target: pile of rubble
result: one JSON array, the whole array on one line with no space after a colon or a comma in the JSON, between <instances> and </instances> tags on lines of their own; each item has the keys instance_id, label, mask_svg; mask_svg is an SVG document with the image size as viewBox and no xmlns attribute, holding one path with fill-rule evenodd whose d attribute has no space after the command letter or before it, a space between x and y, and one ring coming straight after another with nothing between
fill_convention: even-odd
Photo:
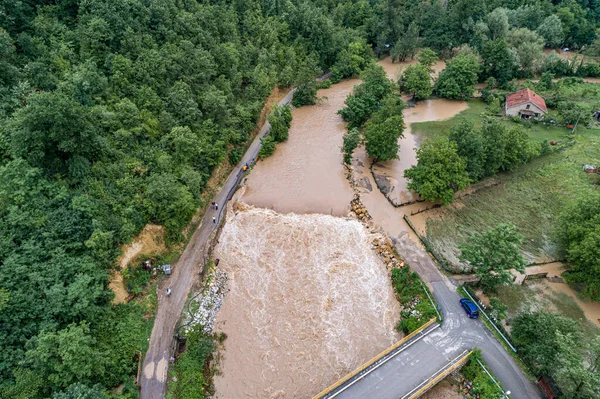
<instances>
[{"instance_id":1,"label":"pile of rubble","mask_svg":"<svg viewBox=\"0 0 600 399\"><path fill-rule=\"evenodd\" d=\"M227 289L228 273L220 271L215 271L209 278L209 280L202 293L193 298L189 306L193 313L188 319L186 325L186 331L189 332L195 325L201 325L204 333L208 334L212 333L214 326L214 322L216 314L221 307L223 299L226 293Z\"/></svg>"},{"instance_id":2,"label":"pile of rubble","mask_svg":"<svg viewBox=\"0 0 600 399\"><path fill-rule=\"evenodd\" d=\"M461 379L459 384L460 392L462 392L464 396L464 398L475 399L480 399L480 395L476 394L473 393L473 382L463 377Z\"/></svg>"},{"instance_id":3,"label":"pile of rubble","mask_svg":"<svg viewBox=\"0 0 600 399\"><path fill-rule=\"evenodd\" d=\"M400 260L398 256L394 250L392 245L390 241L382 237L380 238L375 238L372 242L373 247L372 247L384 262L389 270L398 267L404 267L405 265L404 261Z\"/></svg>"},{"instance_id":4,"label":"pile of rubble","mask_svg":"<svg viewBox=\"0 0 600 399\"><path fill-rule=\"evenodd\" d=\"M359 195L356 193L353 199L350 204L351 211L356 215L357 219L364 223L367 223L373 219L368 212L365 206L363 205Z\"/></svg>"},{"instance_id":5,"label":"pile of rubble","mask_svg":"<svg viewBox=\"0 0 600 399\"><path fill-rule=\"evenodd\" d=\"M418 297L414 297L406 304L401 304L401 311L405 314L402 316L407 318L411 316L412 316L418 319L422 316L421 312L417 310L416 311L416 307L420 302L421 304L421 299Z\"/></svg>"}]
</instances>

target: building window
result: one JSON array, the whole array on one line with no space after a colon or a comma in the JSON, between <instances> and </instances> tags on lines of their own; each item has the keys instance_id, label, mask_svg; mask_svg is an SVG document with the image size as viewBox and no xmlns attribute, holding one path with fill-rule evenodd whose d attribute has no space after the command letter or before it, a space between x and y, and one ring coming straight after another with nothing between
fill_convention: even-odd
<instances>
[{"instance_id":1,"label":"building window","mask_svg":"<svg viewBox=\"0 0 600 399\"><path fill-rule=\"evenodd\" d=\"M528 110L530 109L530 105L528 104L526 107L527 111Z\"/></svg>"}]
</instances>

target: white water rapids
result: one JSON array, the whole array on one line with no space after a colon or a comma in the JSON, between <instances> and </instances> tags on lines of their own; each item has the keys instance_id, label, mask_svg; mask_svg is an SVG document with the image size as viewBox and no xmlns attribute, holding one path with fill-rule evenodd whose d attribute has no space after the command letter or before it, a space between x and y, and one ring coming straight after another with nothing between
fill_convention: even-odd
<instances>
[{"instance_id":1,"label":"white water rapids","mask_svg":"<svg viewBox=\"0 0 600 399\"><path fill-rule=\"evenodd\" d=\"M222 375L214 378L218 398L309 398L399 339L394 327L399 318L399 306L394 297L387 270L370 245L374 236L357 221L323 215L278 214L272 211L239 204L237 215L231 213L222 233L216 255L220 260L219 267L229 273L229 291L217 317L216 329L227 334L221 367Z\"/></svg>"}]
</instances>

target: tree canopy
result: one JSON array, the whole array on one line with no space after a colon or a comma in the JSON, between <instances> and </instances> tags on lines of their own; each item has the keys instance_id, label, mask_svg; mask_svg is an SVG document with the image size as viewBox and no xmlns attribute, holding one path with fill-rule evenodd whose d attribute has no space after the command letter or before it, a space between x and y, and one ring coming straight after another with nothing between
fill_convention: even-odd
<instances>
[{"instance_id":1,"label":"tree canopy","mask_svg":"<svg viewBox=\"0 0 600 399\"><path fill-rule=\"evenodd\" d=\"M514 225L505 224L501 224L481 234L476 234L469 238L466 244L460 246L461 252L459 258L463 261L467 261L472 267L477 277L480 278L480 284L489 289L494 290L497 286L509 284L514 279L510 272L511 268L524 274L526 263L521 254L520 248L523 238Z\"/></svg>"},{"instance_id":2,"label":"tree canopy","mask_svg":"<svg viewBox=\"0 0 600 399\"><path fill-rule=\"evenodd\" d=\"M417 149L417 157L418 163L405 171L404 176L410 180L408 188L415 191L424 199L430 201L435 201L439 200L444 204L450 204L454 199L454 193L469 186L469 177L466 171L465 161L458 155L456 143L443 139L434 141L426 141L421 147Z\"/></svg>"}]
</instances>

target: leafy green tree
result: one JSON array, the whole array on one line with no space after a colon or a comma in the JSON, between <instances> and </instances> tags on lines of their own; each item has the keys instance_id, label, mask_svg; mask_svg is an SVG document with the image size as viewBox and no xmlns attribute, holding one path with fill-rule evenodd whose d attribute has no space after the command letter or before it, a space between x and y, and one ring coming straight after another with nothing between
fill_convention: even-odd
<instances>
[{"instance_id":1,"label":"leafy green tree","mask_svg":"<svg viewBox=\"0 0 600 399\"><path fill-rule=\"evenodd\" d=\"M516 54L512 53L505 40L501 39L490 41L484 44L482 53L484 73L486 77L492 76L496 78L500 86L504 87L515 75L517 67L517 59Z\"/></svg>"},{"instance_id":2,"label":"leafy green tree","mask_svg":"<svg viewBox=\"0 0 600 399\"><path fill-rule=\"evenodd\" d=\"M98 158L101 148L98 132L94 122L94 117L89 108L82 105L60 93L41 93L31 96L28 100L28 106L18 110L8 122L8 129L13 154L28 160L32 165L42 168L49 174L59 173L68 174L73 177L80 178L89 171L89 162Z\"/></svg>"},{"instance_id":3,"label":"leafy green tree","mask_svg":"<svg viewBox=\"0 0 600 399\"><path fill-rule=\"evenodd\" d=\"M584 284L584 293L595 300L600 300L600 196L594 193L590 193L579 199L576 204L567 208L561 216L556 230L560 245L565 252L569 263L569 272L564 274L568 282Z\"/></svg>"},{"instance_id":4,"label":"leafy green tree","mask_svg":"<svg viewBox=\"0 0 600 399\"><path fill-rule=\"evenodd\" d=\"M399 85L402 92L413 94L415 100L422 100L428 98L432 93L432 89L431 80L428 69L423 65L418 64L416 65L409 65L402 74L402 75L399 81Z\"/></svg>"},{"instance_id":5,"label":"leafy green tree","mask_svg":"<svg viewBox=\"0 0 600 399\"><path fill-rule=\"evenodd\" d=\"M515 225L505 224L501 224L481 234L477 233L468 239L467 243L460 246L461 253L459 259L468 262L473 268L477 277L480 278L480 284L488 289L493 290L499 286L508 284L512 282L513 278L510 272L511 268L524 274L526 263L521 254L520 249L523 239L522 235L517 231Z\"/></svg>"},{"instance_id":6,"label":"leafy green tree","mask_svg":"<svg viewBox=\"0 0 600 399\"><path fill-rule=\"evenodd\" d=\"M546 46L553 47L558 47L563 41L564 36L563 29L563 25L560 18L555 15L551 15L547 17L537 29L537 32L544 38Z\"/></svg>"},{"instance_id":7,"label":"leafy green tree","mask_svg":"<svg viewBox=\"0 0 600 399\"><path fill-rule=\"evenodd\" d=\"M457 154L464 160L469 178L473 181L477 181L481 179L485 176L485 142L480 131L476 130L472 122L467 120L464 120L452 128L449 136L449 140L457 144Z\"/></svg>"},{"instance_id":8,"label":"leafy green tree","mask_svg":"<svg viewBox=\"0 0 600 399\"><path fill-rule=\"evenodd\" d=\"M273 137L270 135L260 139L261 144L261 148L258 155L259 159L263 159L272 155L274 152L276 148L276 142Z\"/></svg>"},{"instance_id":9,"label":"leafy green tree","mask_svg":"<svg viewBox=\"0 0 600 399\"><path fill-rule=\"evenodd\" d=\"M530 142L527 132L522 126L517 126L507 130L506 135L506 143L501 170L506 171L514 170L519 166L529 161L534 157L539 155L539 149Z\"/></svg>"},{"instance_id":10,"label":"leafy green tree","mask_svg":"<svg viewBox=\"0 0 600 399\"><path fill-rule=\"evenodd\" d=\"M42 332L28 344L30 348L27 352L25 358L25 364L41 373L54 388L65 388L74 383L80 381L88 382L93 380L94 376L101 373L105 365L105 361L95 347L96 341L90 334L89 324L85 323L69 325L66 329L56 332Z\"/></svg>"},{"instance_id":11,"label":"leafy green tree","mask_svg":"<svg viewBox=\"0 0 600 399\"><path fill-rule=\"evenodd\" d=\"M19 399L41 399L43 396L43 391L48 391L47 383L40 374L29 369L23 368L15 368L13 371L14 382L3 381L5 382L0 385L0 397Z\"/></svg>"},{"instance_id":12,"label":"leafy green tree","mask_svg":"<svg viewBox=\"0 0 600 399\"><path fill-rule=\"evenodd\" d=\"M176 235L186 225L196 210L196 205L192 195L187 188L180 183L170 174L163 173L150 176L148 179L146 191L146 202L151 220L158 224L164 225L169 234Z\"/></svg>"},{"instance_id":13,"label":"leafy green tree","mask_svg":"<svg viewBox=\"0 0 600 399\"><path fill-rule=\"evenodd\" d=\"M314 105L317 100L317 82L313 79L307 80L309 81L304 82L297 86L294 95L292 102L294 107L300 107L304 105Z\"/></svg>"},{"instance_id":14,"label":"leafy green tree","mask_svg":"<svg viewBox=\"0 0 600 399\"><path fill-rule=\"evenodd\" d=\"M497 120L492 120L485 123L482 127L482 137L484 138L485 158L485 176L491 176L501 169L505 163L507 143L508 141L506 127Z\"/></svg>"},{"instance_id":15,"label":"leafy green tree","mask_svg":"<svg viewBox=\"0 0 600 399\"><path fill-rule=\"evenodd\" d=\"M593 111L588 104L581 103L577 103L573 101L564 101L559 104L558 109L558 113L561 118L565 124L573 124L577 123L577 122L583 126L587 125L590 122Z\"/></svg>"},{"instance_id":16,"label":"leafy green tree","mask_svg":"<svg viewBox=\"0 0 600 399\"><path fill-rule=\"evenodd\" d=\"M540 76L539 83L538 83L543 90L548 90L552 89L553 85L554 74L553 74L549 72L545 72Z\"/></svg>"},{"instance_id":17,"label":"leafy green tree","mask_svg":"<svg viewBox=\"0 0 600 399\"><path fill-rule=\"evenodd\" d=\"M489 32L490 39L495 40L503 38L508 34L509 26L507 12L506 8L496 8L485 17L486 24Z\"/></svg>"},{"instance_id":18,"label":"leafy green tree","mask_svg":"<svg viewBox=\"0 0 600 399\"><path fill-rule=\"evenodd\" d=\"M382 67L377 65L372 65L361 74L362 83L354 87L352 92L345 100L346 107L337 112L348 124L349 129L361 127L373 113L383 98L392 92L394 88L393 82L388 79L386 74Z\"/></svg>"},{"instance_id":19,"label":"leafy green tree","mask_svg":"<svg viewBox=\"0 0 600 399\"><path fill-rule=\"evenodd\" d=\"M415 191L424 199L430 201L435 201L439 200L445 205L452 203L454 199L454 193L469 186L469 178L466 168L465 162L458 154L458 149L456 143L448 141L447 138L435 141L426 141L421 147L417 149L417 157L418 163L405 171L404 177L411 180L407 188Z\"/></svg>"},{"instance_id":20,"label":"leafy green tree","mask_svg":"<svg viewBox=\"0 0 600 399\"><path fill-rule=\"evenodd\" d=\"M544 311L536 312L524 312L515 317L512 322L511 336L515 344L521 353L523 358L531 368L535 375L553 375L559 363L559 359L565 354L561 350L561 342L557 333L564 335L569 335L577 338L577 342L582 342L582 333L581 328L576 321L559 315Z\"/></svg>"},{"instance_id":21,"label":"leafy green tree","mask_svg":"<svg viewBox=\"0 0 600 399\"><path fill-rule=\"evenodd\" d=\"M91 387L84 385L80 383L75 383L67 388L65 391L55 393L51 399L107 399L108 397L100 386L95 386Z\"/></svg>"},{"instance_id":22,"label":"leafy green tree","mask_svg":"<svg viewBox=\"0 0 600 399\"><path fill-rule=\"evenodd\" d=\"M336 62L332 68L332 77L336 80L340 80L344 78L360 75L362 71L366 69L373 61L372 51L369 45L363 40L359 40L353 42L348 45L348 48L341 51Z\"/></svg>"},{"instance_id":23,"label":"leafy green tree","mask_svg":"<svg viewBox=\"0 0 600 399\"><path fill-rule=\"evenodd\" d=\"M418 62L426 68L430 73L433 72L432 68L436 63L438 61L438 57L435 51L427 47L424 47L418 52L417 57Z\"/></svg>"},{"instance_id":24,"label":"leafy green tree","mask_svg":"<svg viewBox=\"0 0 600 399\"><path fill-rule=\"evenodd\" d=\"M271 113L268 118L271 127L269 132L269 136L273 137L275 142L282 142L288 139L288 132L291 125L292 117L291 109L289 105L281 106L275 105Z\"/></svg>"},{"instance_id":25,"label":"leafy green tree","mask_svg":"<svg viewBox=\"0 0 600 399\"><path fill-rule=\"evenodd\" d=\"M412 21L407 29L400 37L392 49L391 54L392 61L404 61L408 58L413 58L416 53L418 47L419 39L419 28L416 22Z\"/></svg>"},{"instance_id":26,"label":"leafy green tree","mask_svg":"<svg viewBox=\"0 0 600 399\"><path fill-rule=\"evenodd\" d=\"M382 101L379 109L365 125L364 132L366 152L376 161L384 161L397 158L398 148L398 139L403 137L404 123L402 112L404 105L400 99L394 95L390 95Z\"/></svg>"},{"instance_id":27,"label":"leafy green tree","mask_svg":"<svg viewBox=\"0 0 600 399\"><path fill-rule=\"evenodd\" d=\"M600 396L600 374L598 371L600 368L600 337L596 336L588 344L587 340L573 334L563 334L557 330L556 335L557 346L561 355L558 359L558 364L553 373L562 392L565 397L580 398L594 398Z\"/></svg>"},{"instance_id":28,"label":"leafy green tree","mask_svg":"<svg viewBox=\"0 0 600 399\"><path fill-rule=\"evenodd\" d=\"M458 55L447 63L446 67L440 74L435 86L436 93L441 97L452 99L465 99L471 97L475 91L475 87L481 67L479 60L475 55Z\"/></svg>"},{"instance_id":29,"label":"leafy green tree","mask_svg":"<svg viewBox=\"0 0 600 399\"><path fill-rule=\"evenodd\" d=\"M352 155L353 151L357 148L360 143L360 133L358 129L354 128L349 131L343 138L343 143L342 150L344 159L344 163L351 164L352 160Z\"/></svg>"},{"instance_id":30,"label":"leafy green tree","mask_svg":"<svg viewBox=\"0 0 600 399\"><path fill-rule=\"evenodd\" d=\"M510 30L506 38L507 43L513 48L515 49L523 73L527 76L533 75L537 62L543 57L543 52L544 40L539 34L526 28L518 28Z\"/></svg>"}]
</instances>

